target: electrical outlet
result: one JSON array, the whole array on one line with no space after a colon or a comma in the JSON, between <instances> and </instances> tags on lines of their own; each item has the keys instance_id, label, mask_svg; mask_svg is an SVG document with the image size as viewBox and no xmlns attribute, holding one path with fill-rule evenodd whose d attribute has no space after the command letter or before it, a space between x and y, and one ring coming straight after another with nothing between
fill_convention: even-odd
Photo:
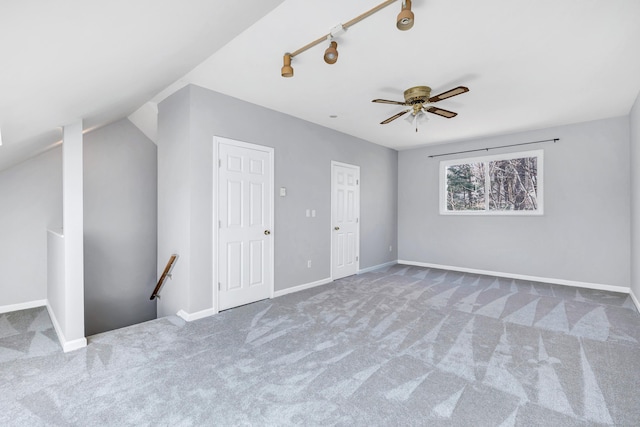
<instances>
[{"instance_id":1,"label":"electrical outlet","mask_svg":"<svg viewBox=\"0 0 640 427\"><path fill-rule=\"evenodd\" d=\"M309 260L307 262L307 267L310 268L311 268L312 264L312 262L313 261Z\"/></svg>"},{"instance_id":2,"label":"electrical outlet","mask_svg":"<svg viewBox=\"0 0 640 427\"><path fill-rule=\"evenodd\" d=\"M391 251L393 250L391 244L389 247L389 252L393 252Z\"/></svg>"}]
</instances>

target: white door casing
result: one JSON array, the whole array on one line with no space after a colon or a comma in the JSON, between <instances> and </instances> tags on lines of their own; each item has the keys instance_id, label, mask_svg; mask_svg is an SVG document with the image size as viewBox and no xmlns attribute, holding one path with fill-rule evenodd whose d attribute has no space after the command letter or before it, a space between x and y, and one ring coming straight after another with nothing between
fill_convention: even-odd
<instances>
[{"instance_id":1,"label":"white door casing","mask_svg":"<svg viewBox=\"0 0 640 427\"><path fill-rule=\"evenodd\" d=\"M331 276L333 280L352 275L357 273L359 269L359 227L360 205L360 167L332 161L331 166L331 237Z\"/></svg>"},{"instance_id":2,"label":"white door casing","mask_svg":"<svg viewBox=\"0 0 640 427\"><path fill-rule=\"evenodd\" d=\"M274 152L273 148L216 137L214 155L218 167L214 179L214 266L214 297L217 301L217 311L228 309L260 300L273 297L273 190L274 186L273 173L273 164Z\"/></svg>"}]
</instances>

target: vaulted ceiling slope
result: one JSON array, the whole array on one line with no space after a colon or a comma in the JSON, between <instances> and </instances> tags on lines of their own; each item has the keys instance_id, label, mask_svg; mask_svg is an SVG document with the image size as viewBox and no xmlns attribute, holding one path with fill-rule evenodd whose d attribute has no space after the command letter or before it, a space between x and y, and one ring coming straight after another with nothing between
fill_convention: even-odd
<instances>
[{"instance_id":1,"label":"vaulted ceiling slope","mask_svg":"<svg viewBox=\"0 0 640 427\"><path fill-rule=\"evenodd\" d=\"M86 129L125 117L142 106L157 103L185 84L195 84L392 148L401 149L535 129L628 114L640 87L640 0L541 0L528 2L508 0L412 0L416 23L410 31L398 31L395 24L402 0L397 1L337 36L339 60L331 66L323 61L325 42L293 58L294 78L280 77L283 54L297 49L382 2L378 0L262 0L231 1L213 0L112 0L104 3L78 0L7 0L0 2L0 127L4 144L0 149L0 169L42 149L60 138L59 126L83 117ZM401 118L383 126L379 122L403 110L401 106L371 103L376 98L403 100L403 90L416 85L431 86L433 95L463 84L471 91L439 103L439 107L459 113L451 119L433 115L418 130Z\"/></svg>"},{"instance_id":2,"label":"vaulted ceiling slope","mask_svg":"<svg viewBox=\"0 0 640 427\"><path fill-rule=\"evenodd\" d=\"M60 127L80 119L84 120L85 129L98 126L127 116L215 52L282 2L277 0L230 1L226 0L120 0L98 1L74 0L3 0L0 4L0 127L3 144L0 148L0 171L50 146L61 138Z\"/></svg>"}]
</instances>

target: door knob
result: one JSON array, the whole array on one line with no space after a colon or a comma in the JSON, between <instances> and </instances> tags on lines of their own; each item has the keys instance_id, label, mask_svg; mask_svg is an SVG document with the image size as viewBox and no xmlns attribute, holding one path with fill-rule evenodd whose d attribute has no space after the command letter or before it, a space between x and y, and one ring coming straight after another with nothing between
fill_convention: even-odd
<instances>
[{"instance_id":1,"label":"door knob","mask_svg":"<svg viewBox=\"0 0 640 427\"><path fill-rule=\"evenodd\" d=\"M269 235L271 234L270 230L265 230L264 233L264 235Z\"/></svg>"},{"instance_id":2,"label":"door knob","mask_svg":"<svg viewBox=\"0 0 640 427\"><path fill-rule=\"evenodd\" d=\"M339 226L335 226L337 227L333 227L335 228L333 229L337 231L341 229L340 228Z\"/></svg>"}]
</instances>

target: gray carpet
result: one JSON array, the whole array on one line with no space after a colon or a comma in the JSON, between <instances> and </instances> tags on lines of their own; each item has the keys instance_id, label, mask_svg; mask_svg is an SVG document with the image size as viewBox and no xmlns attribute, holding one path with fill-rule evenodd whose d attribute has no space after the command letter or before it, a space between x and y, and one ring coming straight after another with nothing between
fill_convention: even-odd
<instances>
[{"instance_id":1,"label":"gray carpet","mask_svg":"<svg viewBox=\"0 0 640 427\"><path fill-rule=\"evenodd\" d=\"M0 426L77 425L163 425L180 426L203 425L497 426L544 426L640 425L640 317L627 295L415 267L395 266L386 270L346 278L328 285L234 309L188 324L174 316L90 337L88 348L66 354L62 353L44 308L0 315Z\"/></svg>"}]
</instances>

